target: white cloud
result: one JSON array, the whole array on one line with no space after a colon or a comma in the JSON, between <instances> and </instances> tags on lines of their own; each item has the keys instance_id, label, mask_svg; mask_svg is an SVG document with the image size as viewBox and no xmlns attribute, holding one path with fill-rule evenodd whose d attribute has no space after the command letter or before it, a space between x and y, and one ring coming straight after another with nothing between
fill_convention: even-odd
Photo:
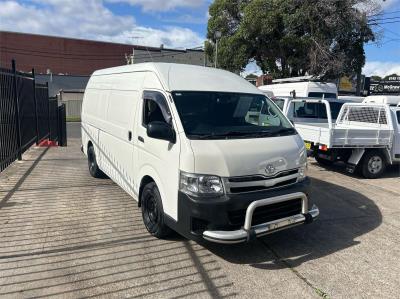
<instances>
[{"instance_id":1,"label":"white cloud","mask_svg":"<svg viewBox=\"0 0 400 299\"><path fill-rule=\"evenodd\" d=\"M398 62L389 62L371 61L367 61L363 69L363 74L367 75L365 76L370 76L375 75L383 77L392 74L396 73L396 74L400 75L400 63Z\"/></svg>"},{"instance_id":2,"label":"white cloud","mask_svg":"<svg viewBox=\"0 0 400 299\"><path fill-rule=\"evenodd\" d=\"M383 10L387 10L391 9L400 4L400 0L384 0L386 1L381 1L382 8Z\"/></svg>"},{"instance_id":3,"label":"white cloud","mask_svg":"<svg viewBox=\"0 0 400 299\"><path fill-rule=\"evenodd\" d=\"M133 6L137 5L142 7L144 11L167 11L172 10L176 8L182 7L186 7L193 8L201 6L207 2L204 0L106 0L107 2L114 3L126 3Z\"/></svg>"},{"instance_id":4,"label":"white cloud","mask_svg":"<svg viewBox=\"0 0 400 299\"><path fill-rule=\"evenodd\" d=\"M166 27L162 29L157 29L141 26L136 23L134 18L130 16L120 16L115 14L104 6L102 1L94 0L66 0L62 1L54 0L33 0L28 4L23 4L16 1L8 1L0 2L0 30L12 31L70 37L127 43L134 43L149 46L159 46L163 43L166 47L179 48L189 48L202 44L203 38L196 33L189 29L180 27ZM132 38L138 36L142 38L136 39Z\"/></svg>"},{"instance_id":5,"label":"white cloud","mask_svg":"<svg viewBox=\"0 0 400 299\"><path fill-rule=\"evenodd\" d=\"M142 45L150 46L154 46L159 47L162 43L165 47L180 48L191 48L203 45L204 39L194 32L189 29L177 27L168 27L163 30L156 29L148 27L135 26L132 30L128 30L124 31L117 35L110 37L104 37L100 36L99 39L106 39L113 42L132 43Z\"/></svg>"}]
</instances>

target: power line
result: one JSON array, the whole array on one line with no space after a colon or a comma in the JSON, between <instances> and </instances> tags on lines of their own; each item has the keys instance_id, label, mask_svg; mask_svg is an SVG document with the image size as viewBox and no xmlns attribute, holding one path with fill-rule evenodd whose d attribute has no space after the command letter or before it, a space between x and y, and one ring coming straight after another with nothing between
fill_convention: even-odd
<instances>
[{"instance_id":1,"label":"power line","mask_svg":"<svg viewBox=\"0 0 400 299\"><path fill-rule=\"evenodd\" d=\"M383 12L379 13L368 16L368 17L381 16L385 15L392 14L400 13L400 10L395 10L397 11Z\"/></svg>"},{"instance_id":2,"label":"power line","mask_svg":"<svg viewBox=\"0 0 400 299\"><path fill-rule=\"evenodd\" d=\"M23 55L28 55L37 57L52 58L56 59L79 60L85 60L92 61L105 60L112 61L123 60L126 58L118 54L112 57L114 58L104 58L106 57L93 58L94 54L92 57L85 58L79 57L67 57L63 54L58 55L53 52L43 52L49 54L56 54L57 55L46 55L31 53L36 51L31 51L23 49L19 49L26 52L21 52L13 50L12 52L5 47L0 47L1 48L5 49L4 51L9 53ZM169 54L161 52L160 54L151 56L147 54L135 55L135 59L144 59L148 58L149 59L170 57L172 56L187 55L189 52L174 52L170 51ZM39 51L38 51L40 53L44 53Z\"/></svg>"},{"instance_id":3,"label":"power line","mask_svg":"<svg viewBox=\"0 0 400 299\"><path fill-rule=\"evenodd\" d=\"M380 44L380 45L384 45L392 42L400 42L400 38L396 38L394 39L386 40L386 41ZM379 45L378 43L377 45Z\"/></svg>"},{"instance_id":4,"label":"power line","mask_svg":"<svg viewBox=\"0 0 400 299\"><path fill-rule=\"evenodd\" d=\"M397 17L382 18L373 19L369 20L369 22L374 21L384 21L388 20L399 19L400 17L400 16L395 16Z\"/></svg>"},{"instance_id":5,"label":"power line","mask_svg":"<svg viewBox=\"0 0 400 299\"><path fill-rule=\"evenodd\" d=\"M48 54L52 57L56 57L56 56L61 58L67 56L76 56L77 58L88 57L92 58L95 57L109 57L113 58L114 57L119 58L120 56L121 55L111 54L97 54L75 53L64 53L54 52L35 50L30 50L23 48L16 48L4 46L0 46L0 49L14 51L23 51L28 53L26 54L33 53ZM181 54L181 53L186 54L188 50L199 50L197 49L201 46L193 48L188 48L185 50L177 50L179 49L173 50L164 50L154 51L155 50L151 51L155 53L166 54L171 53L170 55L176 54L174 55ZM136 56L138 57L142 56L147 58L148 54L140 54ZM141 51L149 51L147 47L143 47L145 48Z\"/></svg>"},{"instance_id":6,"label":"power line","mask_svg":"<svg viewBox=\"0 0 400 299\"><path fill-rule=\"evenodd\" d=\"M399 34L396 32L382 26L378 25L376 25L384 30L389 32L397 37L400 37L400 34Z\"/></svg>"},{"instance_id":7,"label":"power line","mask_svg":"<svg viewBox=\"0 0 400 299\"><path fill-rule=\"evenodd\" d=\"M380 25L389 24L400 23L400 20L396 21L384 22L376 22L368 23L368 25Z\"/></svg>"}]
</instances>

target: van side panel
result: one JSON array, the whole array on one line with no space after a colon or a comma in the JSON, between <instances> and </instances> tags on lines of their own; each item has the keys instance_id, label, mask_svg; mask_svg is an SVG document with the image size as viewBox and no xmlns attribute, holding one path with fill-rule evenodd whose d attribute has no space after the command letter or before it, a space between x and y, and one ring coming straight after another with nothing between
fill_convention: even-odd
<instances>
[{"instance_id":1,"label":"van side panel","mask_svg":"<svg viewBox=\"0 0 400 299\"><path fill-rule=\"evenodd\" d=\"M102 171L104 172L127 192L133 196L134 177L133 168L133 155L134 151L133 140L133 131L135 120L135 114L140 96L140 91L144 76L143 72L111 74L97 76L92 76L87 88L85 95L82 124L83 131L87 131L84 138L86 143L90 140L94 145L98 164Z\"/></svg>"},{"instance_id":2,"label":"van side panel","mask_svg":"<svg viewBox=\"0 0 400 299\"><path fill-rule=\"evenodd\" d=\"M101 156L98 145L99 143L99 130L102 126L105 121L105 112L107 108L108 104L108 91L104 91L99 89L93 88L99 85L98 78L92 76L85 91L82 108L81 123L81 131L83 150L86 155L87 153L87 148L89 141L93 144L96 155L97 161L100 163Z\"/></svg>"}]
</instances>

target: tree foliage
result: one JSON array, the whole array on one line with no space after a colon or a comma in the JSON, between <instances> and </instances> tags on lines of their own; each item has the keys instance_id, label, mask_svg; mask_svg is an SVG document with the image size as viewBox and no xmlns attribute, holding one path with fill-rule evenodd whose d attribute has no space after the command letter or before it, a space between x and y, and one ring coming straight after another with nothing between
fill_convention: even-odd
<instances>
[{"instance_id":1,"label":"tree foliage","mask_svg":"<svg viewBox=\"0 0 400 299\"><path fill-rule=\"evenodd\" d=\"M207 36L209 41L206 45L206 52L212 62L214 58L215 44L215 32L219 31L222 35L218 42L218 66L233 71L241 70L251 61L255 61L264 73L269 72L276 77L285 77L309 74L327 77L336 77L341 74L349 74L359 71L365 63L365 55L363 47L365 43L374 39L374 33L368 25L365 15L359 8L367 5L368 0L220 0L215 0L209 9L210 16Z\"/></svg>"}]
</instances>

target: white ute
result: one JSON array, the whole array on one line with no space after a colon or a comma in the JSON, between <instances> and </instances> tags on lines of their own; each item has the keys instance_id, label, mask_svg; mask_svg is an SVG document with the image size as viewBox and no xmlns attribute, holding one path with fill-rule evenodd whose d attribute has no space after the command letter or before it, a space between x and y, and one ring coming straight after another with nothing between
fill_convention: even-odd
<instances>
[{"instance_id":1,"label":"white ute","mask_svg":"<svg viewBox=\"0 0 400 299\"><path fill-rule=\"evenodd\" d=\"M227 243L237 243L290 227L311 222L319 213L318 208L309 202L309 180L307 176L307 158L304 143L289 121L262 92L242 78L230 72L210 68L187 65L160 63L144 63L96 71L90 78L84 95L82 117L82 150L87 155L90 174L96 178L105 174L138 201L147 231L157 237L165 237L172 229L191 239Z\"/></svg>"},{"instance_id":2,"label":"white ute","mask_svg":"<svg viewBox=\"0 0 400 299\"><path fill-rule=\"evenodd\" d=\"M321 109L325 109L326 119L297 118L293 108L287 110L288 118L294 120L296 129L304 140L309 153L321 164L327 165L337 161L343 161L347 163L347 170L351 173L358 169L365 178L377 178L383 175L388 164L400 163L400 107L390 106L386 104L364 103L344 103L335 118L331 109L331 102L324 100L309 100L292 100L291 105L301 103L306 107L317 106Z\"/></svg>"}]
</instances>

